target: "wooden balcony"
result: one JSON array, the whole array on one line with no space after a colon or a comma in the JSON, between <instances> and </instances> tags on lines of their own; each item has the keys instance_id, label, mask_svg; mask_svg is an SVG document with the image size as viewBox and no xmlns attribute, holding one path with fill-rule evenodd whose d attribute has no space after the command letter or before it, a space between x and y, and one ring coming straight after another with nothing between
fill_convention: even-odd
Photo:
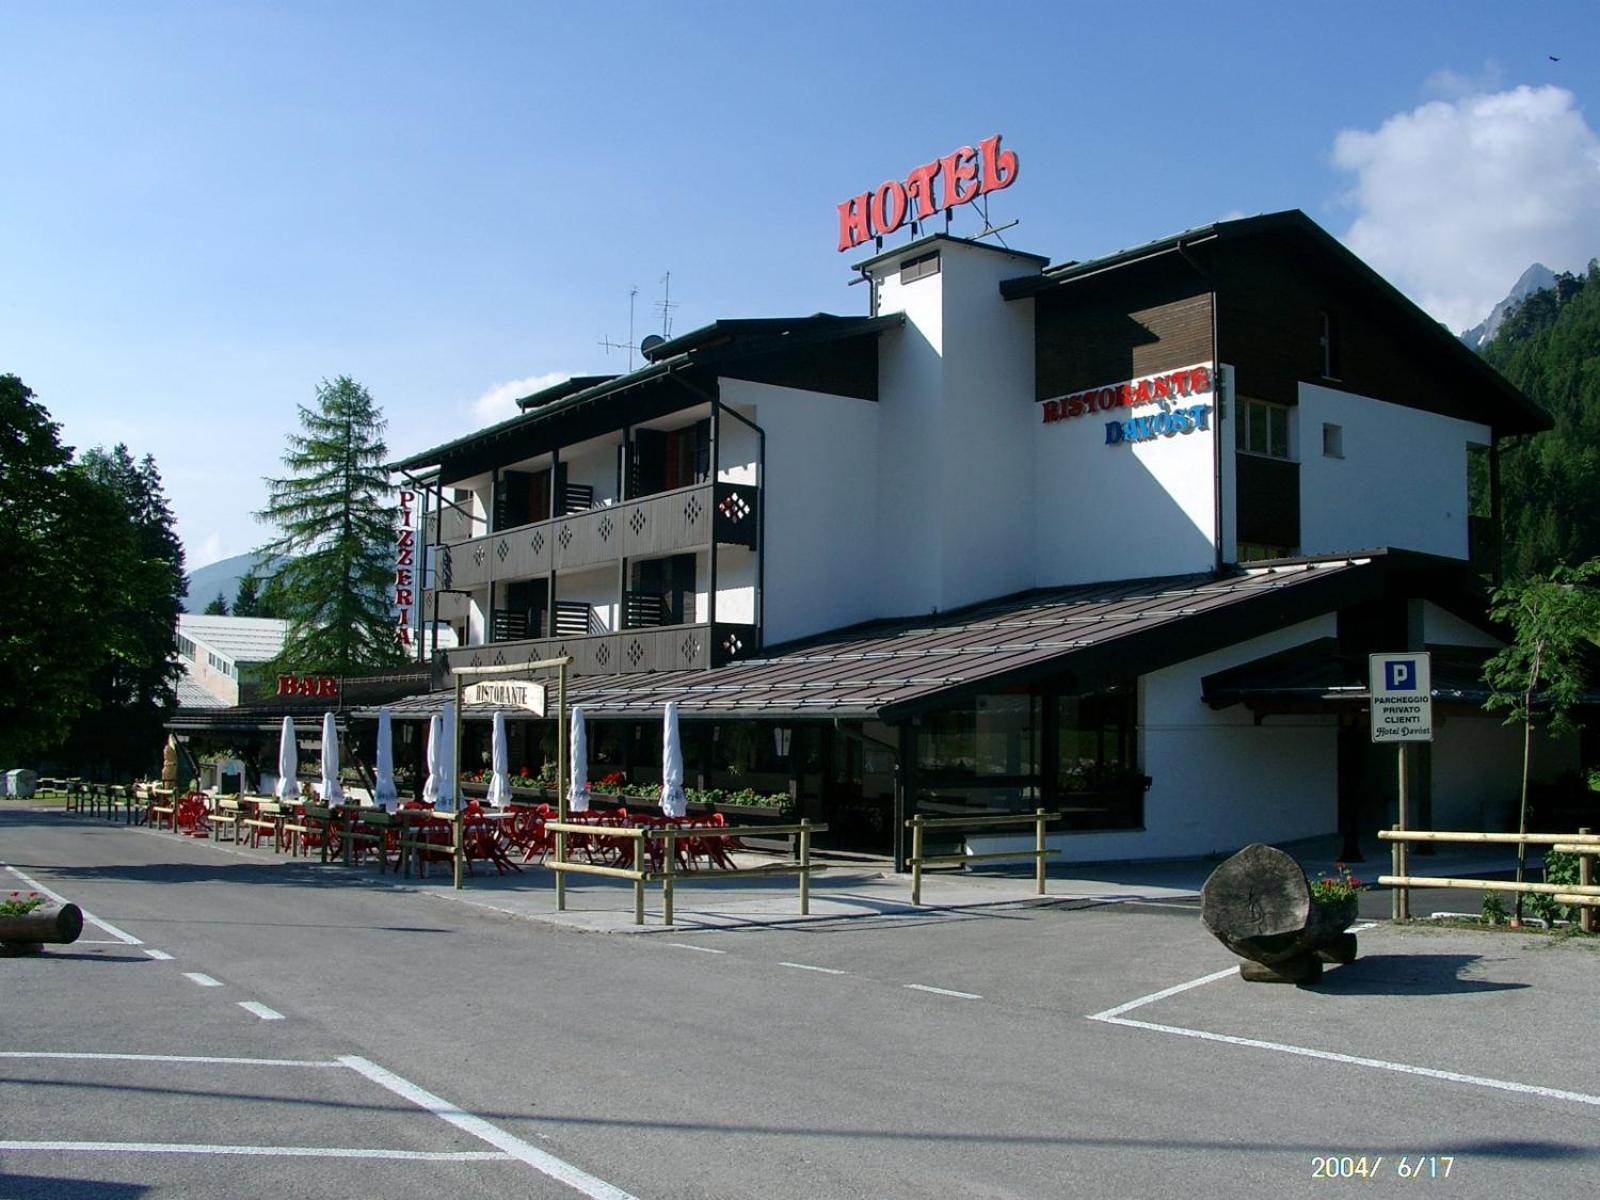
<instances>
[{"instance_id":1,"label":"wooden balcony","mask_svg":"<svg viewBox=\"0 0 1600 1200\"><path fill-rule=\"evenodd\" d=\"M759 489L750 484L706 483L604 506L445 545L438 552L440 586L459 589L477 588L494 581L527 579L554 571L602 565L622 558L651 557L704 548L713 544L755 546L758 517Z\"/></svg>"},{"instance_id":2,"label":"wooden balcony","mask_svg":"<svg viewBox=\"0 0 1600 1200\"><path fill-rule=\"evenodd\" d=\"M650 671L689 670L720 666L757 649L757 631L753 625L718 622L714 627L708 624L672 625L580 637L530 639L494 643L441 652L440 659L449 668L511 665L562 656L572 657L572 675L614 675Z\"/></svg>"}]
</instances>

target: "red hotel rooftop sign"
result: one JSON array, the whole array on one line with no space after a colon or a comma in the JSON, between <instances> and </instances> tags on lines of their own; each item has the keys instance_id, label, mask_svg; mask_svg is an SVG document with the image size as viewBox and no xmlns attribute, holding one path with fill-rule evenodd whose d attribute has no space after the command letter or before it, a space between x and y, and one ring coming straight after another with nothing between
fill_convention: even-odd
<instances>
[{"instance_id":1,"label":"red hotel rooftop sign","mask_svg":"<svg viewBox=\"0 0 1600 1200\"><path fill-rule=\"evenodd\" d=\"M913 169L903 181L889 180L838 205L839 227L838 251L844 252L899 229L907 219L926 220L939 211L970 202L985 194L1011 186L1021 169L1016 152L1001 148L1002 135L997 134L980 142L977 147L963 146L952 153Z\"/></svg>"}]
</instances>

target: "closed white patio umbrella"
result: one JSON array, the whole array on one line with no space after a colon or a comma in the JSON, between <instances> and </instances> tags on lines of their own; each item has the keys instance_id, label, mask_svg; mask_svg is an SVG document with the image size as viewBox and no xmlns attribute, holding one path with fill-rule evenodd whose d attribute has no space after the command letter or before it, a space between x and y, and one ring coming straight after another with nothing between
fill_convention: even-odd
<instances>
[{"instance_id":1,"label":"closed white patio umbrella","mask_svg":"<svg viewBox=\"0 0 1600 1200\"><path fill-rule=\"evenodd\" d=\"M454 703L445 702L443 712L430 723L430 738L428 754L430 777L425 789L425 799L431 799L436 809L453 812L457 805L454 742ZM432 789L432 796L428 796L428 789Z\"/></svg>"},{"instance_id":2,"label":"closed white patio umbrella","mask_svg":"<svg viewBox=\"0 0 1600 1200\"><path fill-rule=\"evenodd\" d=\"M298 797L298 752L295 729L292 717L285 716L282 722L278 763L278 777L274 790L274 797L280 801L289 801Z\"/></svg>"},{"instance_id":3,"label":"closed white patio umbrella","mask_svg":"<svg viewBox=\"0 0 1600 1200\"><path fill-rule=\"evenodd\" d=\"M442 728L442 717L436 713L430 718L428 739L426 751L427 775L424 784L422 799L426 804L437 804L440 794L440 779L442 766L441 749L445 735Z\"/></svg>"},{"instance_id":4,"label":"closed white patio umbrella","mask_svg":"<svg viewBox=\"0 0 1600 1200\"><path fill-rule=\"evenodd\" d=\"M568 812L573 813L589 812L591 797L587 769L586 722L581 706L574 706L571 713L570 736L571 748L570 784L568 792Z\"/></svg>"},{"instance_id":5,"label":"closed white patio umbrella","mask_svg":"<svg viewBox=\"0 0 1600 1200\"><path fill-rule=\"evenodd\" d=\"M507 734L504 713L498 710L493 715L491 775L486 798L489 805L502 808L510 802L512 792L509 777Z\"/></svg>"},{"instance_id":6,"label":"closed white patio umbrella","mask_svg":"<svg viewBox=\"0 0 1600 1200\"><path fill-rule=\"evenodd\" d=\"M386 705L379 710L377 737L376 762L376 775L373 800L382 809L398 801L398 792L394 777L393 745L390 709Z\"/></svg>"},{"instance_id":7,"label":"closed white patio umbrella","mask_svg":"<svg viewBox=\"0 0 1600 1200\"><path fill-rule=\"evenodd\" d=\"M324 806L344 803L345 795L339 781L339 749L334 713L325 711L322 728L321 769L320 789L321 799Z\"/></svg>"},{"instance_id":8,"label":"closed white patio umbrella","mask_svg":"<svg viewBox=\"0 0 1600 1200\"><path fill-rule=\"evenodd\" d=\"M682 818L686 813L686 798L683 786L683 766L677 706L674 702L669 702L665 707L663 745L663 765L661 797L661 807L663 815L670 818Z\"/></svg>"}]
</instances>

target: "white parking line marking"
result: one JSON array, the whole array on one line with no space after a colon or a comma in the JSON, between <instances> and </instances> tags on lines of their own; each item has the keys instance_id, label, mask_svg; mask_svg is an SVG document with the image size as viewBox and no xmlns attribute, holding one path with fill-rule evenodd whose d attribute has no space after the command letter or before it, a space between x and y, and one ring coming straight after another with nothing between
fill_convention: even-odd
<instances>
[{"instance_id":1,"label":"white parking line marking","mask_svg":"<svg viewBox=\"0 0 1600 1200\"><path fill-rule=\"evenodd\" d=\"M152 959L160 961L172 961L174 956L161 950L147 948L143 952Z\"/></svg>"},{"instance_id":2,"label":"white parking line marking","mask_svg":"<svg viewBox=\"0 0 1600 1200\"><path fill-rule=\"evenodd\" d=\"M1170 987L1089 1016L1090 1020L1108 1020L1129 1011L1180 993L1238 973L1236 965L1200 978Z\"/></svg>"},{"instance_id":3,"label":"white parking line marking","mask_svg":"<svg viewBox=\"0 0 1600 1200\"><path fill-rule=\"evenodd\" d=\"M210 976L199 972L185 972L184 976L201 987L223 987L222 983Z\"/></svg>"},{"instance_id":4,"label":"white parking line marking","mask_svg":"<svg viewBox=\"0 0 1600 1200\"><path fill-rule=\"evenodd\" d=\"M783 961L778 964L779 966L832 975L844 975L848 973L842 970L792 962Z\"/></svg>"},{"instance_id":5,"label":"white parking line marking","mask_svg":"<svg viewBox=\"0 0 1600 1200\"><path fill-rule=\"evenodd\" d=\"M447 1162L508 1161L514 1156L503 1152L487 1151L462 1151L450 1152L363 1148L227 1145L172 1143L38 1141L0 1141L0 1151L90 1152L288 1157L411 1160Z\"/></svg>"},{"instance_id":6,"label":"white parking line marking","mask_svg":"<svg viewBox=\"0 0 1600 1200\"><path fill-rule=\"evenodd\" d=\"M285 1019L284 1015L259 1002L251 1001L241 1001L238 1005L262 1020L281 1020Z\"/></svg>"},{"instance_id":7,"label":"white parking line marking","mask_svg":"<svg viewBox=\"0 0 1600 1200\"><path fill-rule=\"evenodd\" d=\"M143 945L143 941L95 916L79 906L85 921L98 927L126 945ZM68 903L67 899L7 863L6 870L19 878L31 888L62 904Z\"/></svg>"},{"instance_id":8,"label":"white parking line marking","mask_svg":"<svg viewBox=\"0 0 1600 1200\"><path fill-rule=\"evenodd\" d=\"M982 999L981 995L959 991L918 984L906 984L902 986L910 989L935 994L959 998L975 1000Z\"/></svg>"},{"instance_id":9,"label":"white parking line marking","mask_svg":"<svg viewBox=\"0 0 1600 1200\"><path fill-rule=\"evenodd\" d=\"M88 939L80 937L72 944L81 945L122 945L127 944L114 939Z\"/></svg>"},{"instance_id":10,"label":"white parking line marking","mask_svg":"<svg viewBox=\"0 0 1600 1200\"><path fill-rule=\"evenodd\" d=\"M148 1062L202 1064L334 1068L346 1065L336 1060L299 1060L217 1056L41 1051L0 1051L0 1059L37 1059Z\"/></svg>"},{"instance_id":11,"label":"white parking line marking","mask_svg":"<svg viewBox=\"0 0 1600 1200\"><path fill-rule=\"evenodd\" d=\"M1506 1091L1596 1106L1600 1106L1599 1096L1448 1071L1291 1045L1134 1020L1101 1014L1089 1018L1112 1024L1227 1044L1275 1051L1294 1055Z\"/></svg>"},{"instance_id":12,"label":"white parking line marking","mask_svg":"<svg viewBox=\"0 0 1600 1200\"><path fill-rule=\"evenodd\" d=\"M724 954L728 952L724 950L684 943L667 943L668 946L704 953L713 954Z\"/></svg>"},{"instance_id":13,"label":"white parking line marking","mask_svg":"<svg viewBox=\"0 0 1600 1200\"><path fill-rule=\"evenodd\" d=\"M467 1113L439 1097L359 1056L343 1056L340 1061L368 1079L469 1134L505 1152L558 1182L563 1183L593 1200L638 1200L630 1194L508 1133L480 1117Z\"/></svg>"}]
</instances>

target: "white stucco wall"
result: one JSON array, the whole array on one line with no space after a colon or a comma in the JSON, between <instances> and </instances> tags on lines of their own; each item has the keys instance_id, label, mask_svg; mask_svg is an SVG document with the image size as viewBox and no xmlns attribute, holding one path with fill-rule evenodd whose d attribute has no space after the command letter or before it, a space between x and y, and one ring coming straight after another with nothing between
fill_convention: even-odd
<instances>
[{"instance_id":1,"label":"white stucco wall","mask_svg":"<svg viewBox=\"0 0 1600 1200\"><path fill-rule=\"evenodd\" d=\"M1499 639L1430 601L1422 601L1425 643L1433 645L1451 645L1497 649L1503 644Z\"/></svg>"},{"instance_id":2,"label":"white stucco wall","mask_svg":"<svg viewBox=\"0 0 1600 1200\"><path fill-rule=\"evenodd\" d=\"M755 624L755 594L756 554L742 547L724 546L718 550L717 622Z\"/></svg>"},{"instance_id":3,"label":"white stucco wall","mask_svg":"<svg viewBox=\"0 0 1600 1200\"><path fill-rule=\"evenodd\" d=\"M1433 826L1441 830L1515 830L1521 785L1522 727L1502 724L1503 714L1478 717L1448 716L1436 724L1432 756ZM1532 742L1531 778L1535 783L1552 782L1564 772L1578 769L1581 759L1576 735L1553 739L1537 729Z\"/></svg>"},{"instance_id":4,"label":"white stucco wall","mask_svg":"<svg viewBox=\"0 0 1600 1200\"><path fill-rule=\"evenodd\" d=\"M1302 553L1309 554L1339 553L1382 546L1407 549L1464 559L1468 556L1468 446L1490 444L1489 427L1304 382L1299 387L1299 440ZM1323 423L1338 425L1342 428L1343 458L1326 457L1323 452Z\"/></svg>"},{"instance_id":5,"label":"white stucco wall","mask_svg":"<svg viewBox=\"0 0 1600 1200\"><path fill-rule=\"evenodd\" d=\"M617 613L618 587L616 564L607 564L599 568L567 573L558 573L555 596L557 602L584 602L594 608L601 622L608 631L618 629Z\"/></svg>"},{"instance_id":6,"label":"white stucco wall","mask_svg":"<svg viewBox=\"0 0 1600 1200\"><path fill-rule=\"evenodd\" d=\"M880 452L878 403L870 401L726 378L720 381L721 398L757 422L766 432L766 476L763 489L765 554L765 642L769 645L882 615L878 611L877 513ZM736 607L724 611L719 598L719 617L735 621ZM722 429L732 442L735 421L723 420ZM747 452L754 456L753 438ZM736 561L731 551L725 561Z\"/></svg>"},{"instance_id":7,"label":"white stucco wall","mask_svg":"<svg viewBox=\"0 0 1600 1200\"><path fill-rule=\"evenodd\" d=\"M1211 570L1215 564L1215 462L1216 408L1214 386L1211 393L1180 398L1167 404L1148 404L1043 423L1043 405L1033 404L1028 415L1037 428L1032 431L1038 583L1042 585L1120 579ZM1164 408L1185 409L1204 405L1208 427L1134 443L1107 444L1107 421L1152 416ZM1107 379L1102 386L1114 386L1128 381ZM1212 369L1210 362L1187 365Z\"/></svg>"}]
</instances>

